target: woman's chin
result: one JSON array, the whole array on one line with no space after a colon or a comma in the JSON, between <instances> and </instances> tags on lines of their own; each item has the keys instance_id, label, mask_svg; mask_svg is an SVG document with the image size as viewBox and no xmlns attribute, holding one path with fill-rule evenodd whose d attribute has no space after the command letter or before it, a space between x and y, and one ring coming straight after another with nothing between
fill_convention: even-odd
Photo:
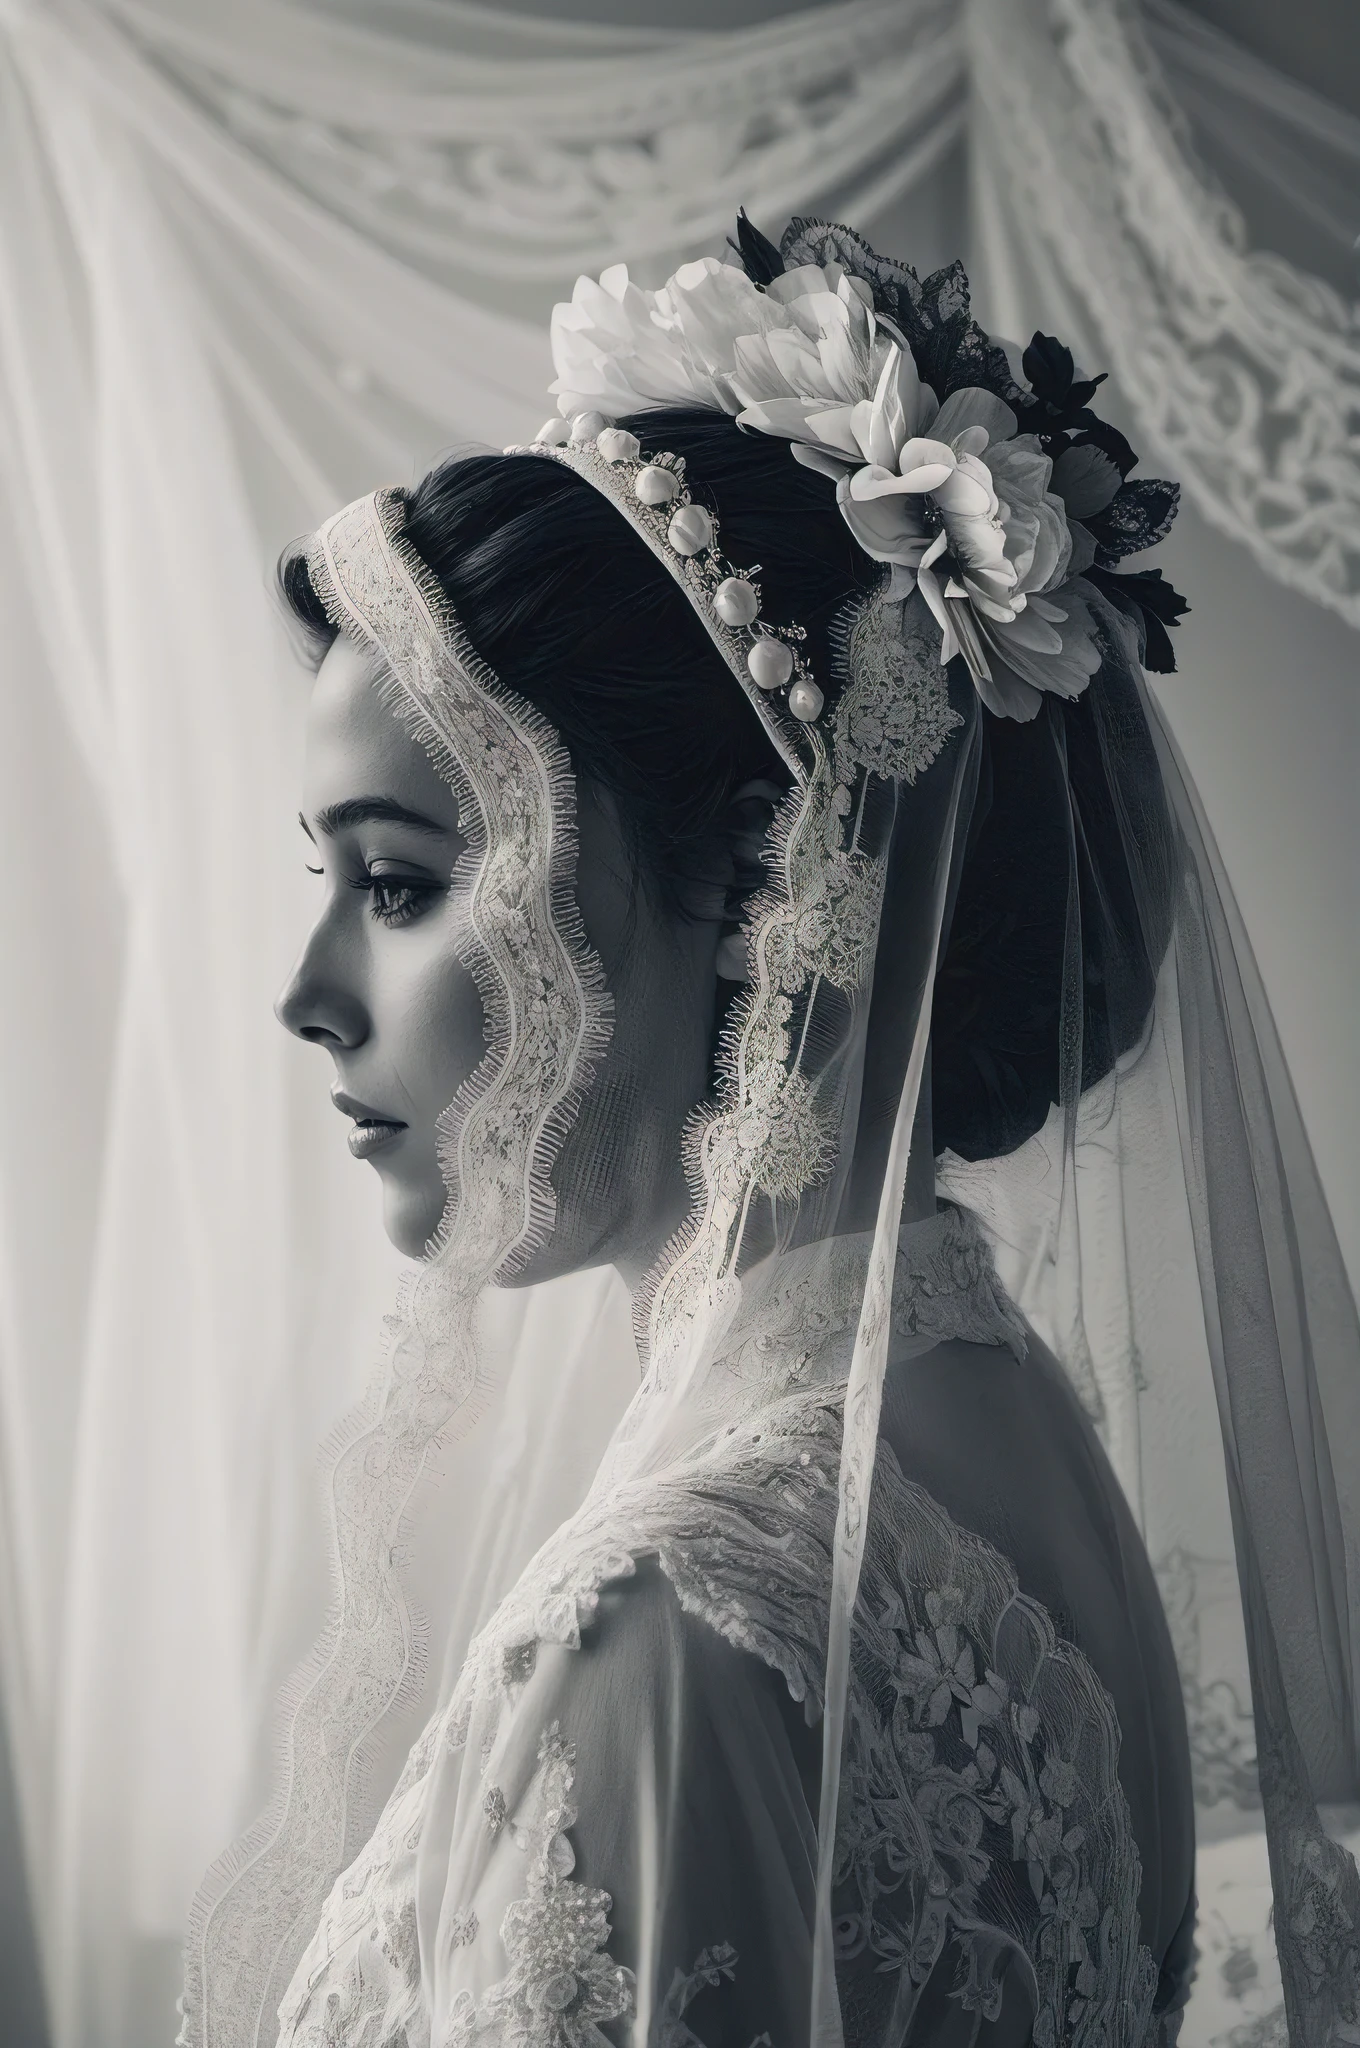
<instances>
[{"instance_id":1,"label":"woman's chin","mask_svg":"<svg viewBox=\"0 0 1360 2048\"><path fill-rule=\"evenodd\" d=\"M427 1188L413 1187L396 1176L379 1170L383 1185L383 1218L385 1232L395 1249L405 1257L415 1260L424 1260L442 1220L444 1201L442 1185L437 1196Z\"/></svg>"}]
</instances>

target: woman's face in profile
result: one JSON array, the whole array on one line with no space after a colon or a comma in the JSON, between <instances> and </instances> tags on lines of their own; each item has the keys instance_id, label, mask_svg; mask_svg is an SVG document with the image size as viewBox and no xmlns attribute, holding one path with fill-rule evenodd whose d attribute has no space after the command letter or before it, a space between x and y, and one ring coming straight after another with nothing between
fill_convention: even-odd
<instances>
[{"instance_id":1,"label":"woman's face in profile","mask_svg":"<svg viewBox=\"0 0 1360 2048\"><path fill-rule=\"evenodd\" d=\"M420 1258L439 1226L447 1197L437 1151L437 1120L484 1057L485 1023L480 996L461 957L472 879L454 870L466 843L455 795L375 686L373 658L341 636L320 665L309 708L302 821L321 899L316 920L276 1008L286 1028L330 1053L334 1066L333 1102L350 1123L349 1147L381 1177L386 1231L400 1252ZM532 1281L588 1265L616 1262L630 1280L649 1263L686 1208L678 1138L686 1113L707 1090L716 987L717 922L676 920L664 915L637 881L613 805L588 789L579 802L578 900L589 940L601 958L616 1009L612 1040L553 1170L559 1214L551 1241L518 1278Z\"/></svg>"}]
</instances>

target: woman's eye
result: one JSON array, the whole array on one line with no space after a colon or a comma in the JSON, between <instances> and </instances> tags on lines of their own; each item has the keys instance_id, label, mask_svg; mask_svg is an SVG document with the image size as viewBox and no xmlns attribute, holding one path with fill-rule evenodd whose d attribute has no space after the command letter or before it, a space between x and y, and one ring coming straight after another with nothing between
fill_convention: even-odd
<instances>
[{"instance_id":1,"label":"woman's eye","mask_svg":"<svg viewBox=\"0 0 1360 2048\"><path fill-rule=\"evenodd\" d=\"M350 888L367 897L369 914L388 927L398 927L412 922L426 910L435 897L446 892L446 884L417 877L380 873L360 864L357 872L346 874L341 871L339 879ZM326 871L321 867L309 866L307 872L321 876Z\"/></svg>"},{"instance_id":2,"label":"woman's eye","mask_svg":"<svg viewBox=\"0 0 1360 2048\"><path fill-rule=\"evenodd\" d=\"M367 879L371 915L390 927L404 925L419 916L438 892L436 885L371 875Z\"/></svg>"}]
</instances>

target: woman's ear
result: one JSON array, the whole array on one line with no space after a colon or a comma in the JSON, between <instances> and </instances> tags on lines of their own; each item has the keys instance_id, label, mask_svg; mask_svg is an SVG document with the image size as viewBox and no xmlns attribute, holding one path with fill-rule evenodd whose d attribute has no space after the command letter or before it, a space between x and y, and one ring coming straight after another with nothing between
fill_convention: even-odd
<instances>
[{"instance_id":1,"label":"woman's ear","mask_svg":"<svg viewBox=\"0 0 1360 2048\"><path fill-rule=\"evenodd\" d=\"M724 905L724 924L716 958L717 974L724 980L743 983L749 979L745 937L741 927L748 901L766 882L766 846L770 825L784 791L771 781L759 778L746 782L731 794L723 824L731 874Z\"/></svg>"}]
</instances>

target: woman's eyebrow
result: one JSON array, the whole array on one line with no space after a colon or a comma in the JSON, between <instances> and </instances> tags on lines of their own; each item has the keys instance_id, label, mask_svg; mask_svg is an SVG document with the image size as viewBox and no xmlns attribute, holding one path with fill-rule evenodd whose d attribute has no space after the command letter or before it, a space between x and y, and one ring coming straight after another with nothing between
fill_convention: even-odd
<instances>
[{"instance_id":1,"label":"woman's eyebrow","mask_svg":"<svg viewBox=\"0 0 1360 2048\"><path fill-rule=\"evenodd\" d=\"M383 822L404 825L412 829L436 836L446 836L451 828L390 798L373 796L347 799L326 807L316 815L316 827L328 837L370 822ZM304 830L312 836L306 820L300 812L299 818Z\"/></svg>"}]
</instances>

